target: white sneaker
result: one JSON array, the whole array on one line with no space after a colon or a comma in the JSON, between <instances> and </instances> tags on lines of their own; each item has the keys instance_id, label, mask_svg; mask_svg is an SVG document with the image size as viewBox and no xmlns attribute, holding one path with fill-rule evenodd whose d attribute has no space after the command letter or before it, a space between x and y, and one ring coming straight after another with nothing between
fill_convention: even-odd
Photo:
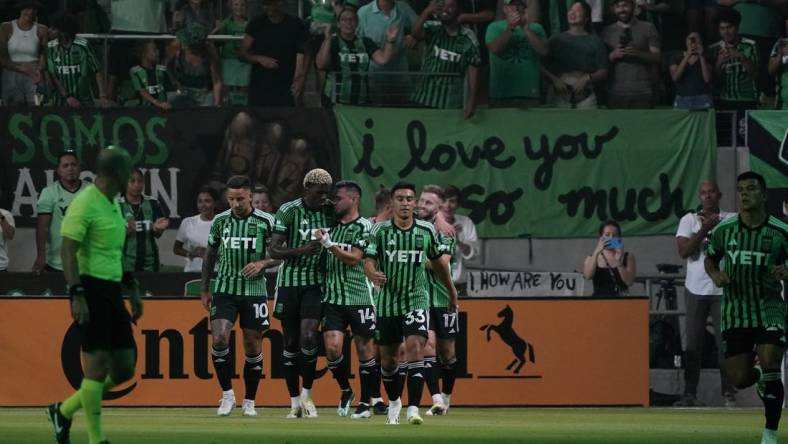
<instances>
[{"instance_id":1,"label":"white sneaker","mask_svg":"<svg viewBox=\"0 0 788 444\"><path fill-rule=\"evenodd\" d=\"M255 408L255 404L254 400L244 399L242 403L242 415L251 417L256 416L258 414Z\"/></svg>"},{"instance_id":2,"label":"white sneaker","mask_svg":"<svg viewBox=\"0 0 788 444\"><path fill-rule=\"evenodd\" d=\"M434 404L424 413L428 416L434 416L443 415L447 408L442 402L438 402Z\"/></svg>"},{"instance_id":3,"label":"white sneaker","mask_svg":"<svg viewBox=\"0 0 788 444\"><path fill-rule=\"evenodd\" d=\"M407 412L407 422L412 425L420 425L424 422L419 413L418 407L414 406L409 406Z\"/></svg>"},{"instance_id":4,"label":"white sneaker","mask_svg":"<svg viewBox=\"0 0 788 444\"><path fill-rule=\"evenodd\" d=\"M778 444L777 436L778 437L777 431L768 429L764 429L762 436L761 444Z\"/></svg>"},{"instance_id":5,"label":"white sneaker","mask_svg":"<svg viewBox=\"0 0 788 444\"><path fill-rule=\"evenodd\" d=\"M290 412L286 415L286 419L297 419L302 417L302 410L300 406L298 407L291 407Z\"/></svg>"},{"instance_id":6,"label":"white sneaker","mask_svg":"<svg viewBox=\"0 0 788 444\"><path fill-rule=\"evenodd\" d=\"M351 416L351 419L363 419L370 418L372 415L370 406L360 402L355 411Z\"/></svg>"},{"instance_id":7,"label":"white sneaker","mask_svg":"<svg viewBox=\"0 0 788 444\"><path fill-rule=\"evenodd\" d=\"M355 399L354 394L351 390L346 391L342 391L341 398L338 406L337 411L338 416L343 417L348 416L351 406L353 400Z\"/></svg>"},{"instance_id":8,"label":"white sneaker","mask_svg":"<svg viewBox=\"0 0 788 444\"><path fill-rule=\"evenodd\" d=\"M304 418L318 418L318 413L315 405L311 397L302 397L300 402L300 406Z\"/></svg>"},{"instance_id":9,"label":"white sneaker","mask_svg":"<svg viewBox=\"0 0 788 444\"><path fill-rule=\"evenodd\" d=\"M402 406L400 398L395 401L390 401L387 414L386 424L395 425L399 425L399 418Z\"/></svg>"},{"instance_id":10,"label":"white sneaker","mask_svg":"<svg viewBox=\"0 0 788 444\"><path fill-rule=\"evenodd\" d=\"M236 404L236 400L232 391L223 393L221 401L220 399L220 404L217 410L217 416L229 416Z\"/></svg>"}]
</instances>

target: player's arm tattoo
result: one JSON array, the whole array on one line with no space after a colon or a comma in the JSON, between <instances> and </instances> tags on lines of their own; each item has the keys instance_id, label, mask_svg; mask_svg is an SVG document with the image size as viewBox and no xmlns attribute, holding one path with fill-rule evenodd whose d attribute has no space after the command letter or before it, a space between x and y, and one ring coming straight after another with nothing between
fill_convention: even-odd
<instances>
[{"instance_id":1,"label":"player's arm tattoo","mask_svg":"<svg viewBox=\"0 0 788 444\"><path fill-rule=\"evenodd\" d=\"M201 284L202 291L209 291L210 286L210 282L211 276L215 267L216 262L218 258L218 249L217 249L209 245L207 245L202 267L202 275Z\"/></svg>"}]
</instances>

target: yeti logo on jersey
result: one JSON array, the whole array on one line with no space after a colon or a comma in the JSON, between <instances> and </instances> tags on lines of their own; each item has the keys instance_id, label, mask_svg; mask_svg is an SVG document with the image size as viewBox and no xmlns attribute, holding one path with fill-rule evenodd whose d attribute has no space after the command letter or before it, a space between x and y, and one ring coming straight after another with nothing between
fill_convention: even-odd
<instances>
[{"instance_id":1,"label":"yeti logo on jersey","mask_svg":"<svg viewBox=\"0 0 788 444\"><path fill-rule=\"evenodd\" d=\"M744 265L764 266L768 265L770 258L770 254L761 252L740 250L738 251L728 251L727 256L733 264Z\"/></svg>"},{"instance_id":2,"label":"yeti logo on jersey","mask_svg":"<svg viewBox=\"0 0 788 444\"><path fill-rule=\"evenodd\" d=\"M243 237L224 237L222 240L225 248L236 249L248 249L255 250L257 238Z\"/></svg>"},{"instance_id":3,"label":"yeti logo on jersey","mask_svg":"<svg viewBox=\"0 0 788 444\"><path fill-rule=\"evenodd\" d=\"M434 48L434 56L441 60L452 62L460 62L461 58L461 54L443 49L436 46Z\"/></svg>"},{"instance_id":4,"label":"yeti logo on jersey","mask_svg":"<svg viewBox=\"0 0 788 444\"><path fill-rule=\"evenodd\" d=\"M424 256L424 252L416 250L397 250L393 251L385 251L385 253L389 261L389 262L412 263L422 263Z\"/></svg>"},{"instance_id":5,"label":"yeti logo on jersey","mask_svg":"<svg viewBox=\"0 0 788 444\"><path fill-rule=\"evenodd\" d=\"M317 240L315 233L318 230L322 230L328 233L330 230L327 228L321 228L313 229L307 228L303 228L298 230L302 240L306 241L313 240ZM306 223L305 219L302 223Z\"/></svg>"},{"instance_id":6,"label":"yeti logo on jersey","mask_svg":"<svg viewBox=\"0 0 788 444\"><path fill-rule=\"evenodd\" d=\"M351 252L352 248L352 246L348 244L342 243L334 243L334 245L345 251L350 252Z\"/></svg>"}]
</instances>

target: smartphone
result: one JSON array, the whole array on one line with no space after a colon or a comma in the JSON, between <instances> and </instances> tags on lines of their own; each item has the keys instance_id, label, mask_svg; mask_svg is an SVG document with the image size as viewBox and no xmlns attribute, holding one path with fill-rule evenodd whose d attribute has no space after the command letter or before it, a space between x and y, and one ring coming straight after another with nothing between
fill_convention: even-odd
<instances>
[{"instance_id":1,"label":"smartphone","mask_svg":"<svg viewBox=\"0 0 788 444\"><path fill-rule=\"evenodd\" d=\"M608 240L605 244L607 248L614 249L622 249L623 247L623 239L619 237L615 237Z\"/></svg>"}]
</instances>

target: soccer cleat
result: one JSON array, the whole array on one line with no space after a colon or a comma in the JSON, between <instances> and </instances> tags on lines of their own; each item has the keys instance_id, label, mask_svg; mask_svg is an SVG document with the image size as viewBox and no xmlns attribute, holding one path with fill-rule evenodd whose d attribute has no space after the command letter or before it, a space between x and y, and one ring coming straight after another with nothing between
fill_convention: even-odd
<instances>
[{"instance_id":1,"label":"soccer cleat","mask_svg":"<svg viewBox=\"0 0 788 444\"><path fill-rule=\"evenodd\" d=\"M236 404L236 401L233 393L224 393L220 402L220 404L217 410L217 416L229 416Z\"/></svg>"},{"instance_id":2,"label":"soccer cleat","mask_svg":"<svg viewBox=\"0 0 788 444\"><path fill-rule=\"evenodd\" d=\"M371 410L369 405L362 403L360 403L357 407L355 411L351 416L351 419L361 419L370 418L372 414L371 415Z\"/></svg>"},{"instance_id":3,"label":"soccer cleat","mask_svg":"<svg viewBox=\"0 0 788 444\"><path fill-rule=\"evenodd\" d=\"M429 408L425 414L428 416L436 416L443 415L447 409L447 407L442 403L439 402L434 404Z\"/></svg>"},{"instance_id":4,"label":"soccer cleat","mask_svg":"<svg viewBox=\"0 0 788 444\"><path fill-rule=\"evenodd\" d=\"M48 406L46 410L47 417L53 426L57 444L70 444L70 429L72 421L60 413L59 408L62 403L58 402Z\"/></svg>"},{"instance_id":5,"label":"soccer cleat","mask_svg":"<svg viewBox=\"0 0 788 444\"><path fill-rule=\"evenodd\" d=\"M343 417L348 416L349 412L352 402L355 398L352 390L342 390L341 398L338 406L337 411L338 416Z\"/></svg>"},{"instance_id":6,"label":"soccer cleat","mask_svg":"<svg viewBox=\"0 0 788 444\"><path fill-rule=\"evenodd\" d=\"M418 407L414 406L409 406L407 412L407 422L412 425L420 425L423 423L423 419L419 414Z\"/></svg>"},{"instance_id":7,"label":"soccer cleat","mask_svg":"<svg viewBox=\"0 0 788 444\"><path fill-rule=\"evenodd\" d=\"M257 412L255 408L255 405L254 400L244 399L242 405L242 415L252 417L257 416Z\"/></svg>"},{"instance_id":8,"label":"soccer cleat","mask_svg":"<svg viewBox=\"0 0 788 444\"><path fill-rule=\"evenodd\" d=\"M386 424L393 425L399 425L399 418L402 407L401 400L399 399L395 401L390 401L388 408L387 415Z\"/></svg>"},{"instance_id":9,"label":"soccer cleat","mask_svg":"<svg viewBox=\"0 0 788 444\"><path fill-rule=\"evenodd\" d=\"M318 413L316 407L311 397L302 398L300 402L300 406L302 411L302 416L305 418L318 418Z\"/></svg>"},{"instance_id":10,"label":"soccer cleat","mask_svg":"<svg viewBox=\"0 0 788 444\"><path fill-rule=\"evenodd\" d=\"M286 419L297 419L302 417L302 409L299 405L299 407L293 407L291 408L289 413L286 415Z\"/></svg>"},{"instance_id":11,"label":"soccer cleat","mask_svg":"<svg viewBox=\"0 0 788 444\"><path fill-rule=\"evenodd\" d=\"M383 401L377 401L373 406L373 411L375 415L386 415L388 411L388 409Z\"/></svg>"},{"instance_id":12,"label":"soccer cleat","mask_svg":"<svg viewBox=\"0 0 788 444\"><path fill-rule=\"evenodd\" d=\"M762 436L761 444L778 444L778 435L776 430L764 429Z\"/></svg>"}]
</instances>

